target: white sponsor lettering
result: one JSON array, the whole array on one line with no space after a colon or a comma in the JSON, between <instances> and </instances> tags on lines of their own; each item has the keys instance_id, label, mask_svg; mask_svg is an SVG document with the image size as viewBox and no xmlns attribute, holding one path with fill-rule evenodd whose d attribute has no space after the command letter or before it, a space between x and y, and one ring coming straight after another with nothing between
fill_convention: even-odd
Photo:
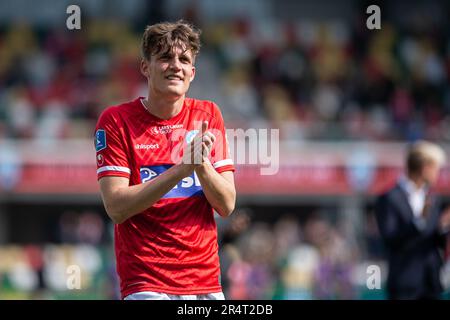
<instances>
[{"instance_id":1,"label":"white sponsor lettering","mask_svg":"<svg viewBox=\"0 0 450 320\"><path fill-rule=\"evenodd\" d=\"M140 150L157 149L159 149L159 144L157 143L155 144L137 144L135 145L135 149Z\"/></svg>"},{"instance_id":2,"label":"white sponsor lettering","mask_svg":"<svg viewBox=\"0 0 450 320\"><path fill-rule=\"evenodd\" d=\"M152 127L150 130L152 134L167 134L171 132L176 129L180 129L183 128L183 124L174 124L174 125L156 126Z\"/></svg>"}]
</instances>

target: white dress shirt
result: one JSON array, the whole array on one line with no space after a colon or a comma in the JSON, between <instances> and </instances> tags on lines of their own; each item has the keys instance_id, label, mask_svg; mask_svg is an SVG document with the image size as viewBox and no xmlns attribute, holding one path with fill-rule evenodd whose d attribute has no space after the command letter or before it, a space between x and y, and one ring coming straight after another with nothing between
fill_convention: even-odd
<instances>
[{"instance_id":1,"label":"white dress shirt","mask_svg":"<svg viewBox=\"0 0 450 320\"><path fill-rule=\"evenodd\" d=\"M414 222L419 229L421 230L425 227L426 221L423 215L424 205L425 207L426 196L429 188L425 185L422 187L418 188L415 183L406 176L402 176L399 180L399 184L401 188L405 191L408 199L408 202L412 210L414 217Z\"/></svg>"}]
</instances>

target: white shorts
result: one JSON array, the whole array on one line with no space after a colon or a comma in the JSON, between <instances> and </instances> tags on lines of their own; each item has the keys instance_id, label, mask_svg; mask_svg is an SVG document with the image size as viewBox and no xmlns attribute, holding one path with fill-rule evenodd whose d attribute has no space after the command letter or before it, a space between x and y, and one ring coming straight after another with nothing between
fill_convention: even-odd
<instances>
[{"instance_id":1,"label":"white shorts","mask_svg":"<svg viewBox=\"0 0 450 320\"><path fill-rule=\"evenodd\" d=\"M175 295L163 293L148 291L141 292L133 293L124 298L124 300L225 300L224 294L221 292L205 294L197 295Z\"/></svg>"}]
</instances>

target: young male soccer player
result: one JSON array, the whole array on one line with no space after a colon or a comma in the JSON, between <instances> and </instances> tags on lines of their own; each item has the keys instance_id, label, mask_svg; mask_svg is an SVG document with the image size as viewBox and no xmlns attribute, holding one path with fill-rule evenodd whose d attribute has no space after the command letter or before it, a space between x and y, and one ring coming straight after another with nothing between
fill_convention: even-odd
<instances>
[{"instance_id":1,"label":"young male soccer player","mask_svg":"<svg viewBox=\"0 0 450 320\"><path fill-rule=\"evenodd\" d=\"M229 216L235 207L234 167L227 151L224 123L219 108L212 102L187 98L186 94L195 75L194 62L200 48L199 31L183 21L161 23L146 27L143 37L141 71L148 81L148 95L117 106L112 106L103 111L97 123L95 140L98 178L105 209L115 225L115 251L122 299L224 299L219 278L220 271L216 227L213 212L213 208L223 217Z\"/></svg>"}]
</instances>

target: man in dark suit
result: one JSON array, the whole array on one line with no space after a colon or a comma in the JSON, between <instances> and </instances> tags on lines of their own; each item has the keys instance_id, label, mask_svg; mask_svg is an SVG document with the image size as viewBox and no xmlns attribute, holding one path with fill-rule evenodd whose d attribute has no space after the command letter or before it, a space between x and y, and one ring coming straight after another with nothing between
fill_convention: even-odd
<instances>
[{"instance_id":1,"label":"man in dark suit","mask_svg":"<svg viewBox=\"0 0 450 320\"><path fill-rule=\"evenodd\" d=\"M376 202L375 210L377 222L381 236L385 244L388 256L389 272L387 282L388 299L439 299L442 292L442 287L440 279L440 270L443 263L443 251L450 226L450 211L441 212L437 198L430 193L430 188L437 180L440 169L445 161L445 154L440 147L429 142L420 141L413 144L408 151L406 162L406 175L401 177L395 187L379 197Z\"/></svg>"}]
</instances>

